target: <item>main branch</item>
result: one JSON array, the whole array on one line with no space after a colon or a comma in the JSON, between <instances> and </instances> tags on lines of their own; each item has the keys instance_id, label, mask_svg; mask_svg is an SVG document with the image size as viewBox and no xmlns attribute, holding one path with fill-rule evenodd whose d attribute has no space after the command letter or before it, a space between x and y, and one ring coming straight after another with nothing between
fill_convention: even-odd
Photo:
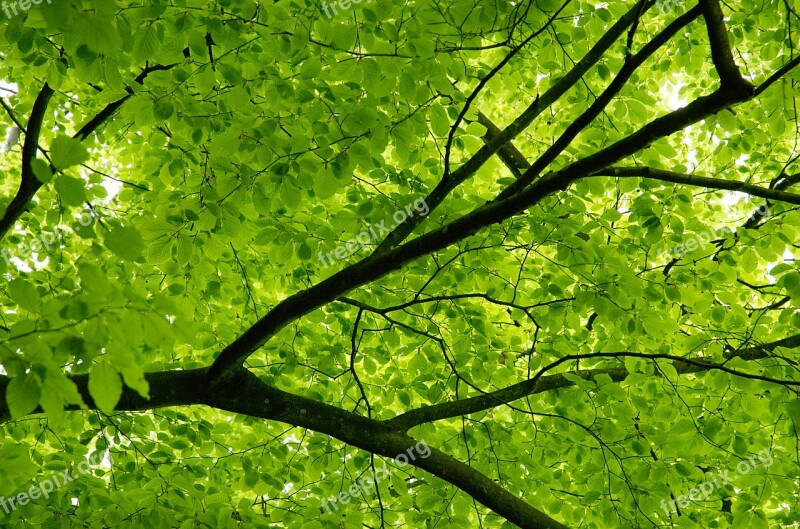
<instances>
[{"instance_id":1,"label":"main branch","mask_svg":"<svg viewBox=\"0 0 800 529\"><path fill-rule=\"evenodd\" d=\"M266 383L247 370L241 369L232 374L226 385L212 388L205 384L207 369L194 370L147 373L146 378L150 386L150 400L145 399L126 386L121 399L115 409L122 411L142 411L168 406L207 405L222 410L284 423L328 435L350 445L377 455L393 458L405 452L419 442L401 430L383 422L367 418L315 400L283 391ZM483 474L441 451L431 448L431 455L408 463L429 472L462 490L494 512L523 529L567 529L565 526L536 509ZM96 408L88 389L88 375L70 375L88 408ZM3 398L0 402L0 423L9 420L11 415ZM5 395L10 378L0 375L0 394Z\"/></svg>"}]
</instances>

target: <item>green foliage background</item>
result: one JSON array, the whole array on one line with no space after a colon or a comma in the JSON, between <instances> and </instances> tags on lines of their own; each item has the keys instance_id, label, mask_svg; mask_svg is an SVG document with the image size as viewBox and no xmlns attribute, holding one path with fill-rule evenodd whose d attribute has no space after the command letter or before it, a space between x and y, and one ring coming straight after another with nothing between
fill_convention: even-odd
<instances>
[{"instance_id":1,"label":"green foliage background","mask_svg":"<svg viewBox=\"0 0 800 529\"><path fill-rule=\"evenodd\" d=\"M484 144L478 109L503 128L567 72L635 2L448 2L373 0L326 20L316 2L54 0L9 20L0 29L0 79L16 84L16 95L2 94L11 115L25 123L44 82L55 91L43 123L35 174L45 184L1 244L14 261L0 260L2 320L0 362L9 378L5 398L12 419L0 426L0 494L9 497L98 451L111 451L114 466L81 476L49 497L0 515L1 527L303 527L469 527L510 527L509 523L453 486L417 468L397 469L375 494L356 499L333 515L321 514L321 500L346 489L369 468L376 456L310 430L197 405L138 412L114 411L125 386L148 396L144 372L204 367L277 303L364 258L374 246L326 269L317 258L436 188L448 163L457 168ZM382 421L426 405L473 396L524 381L560 357L602 351L673 355L723 363L727 347L746 348L794 336L800 327L800 272L797 267L800 214L796 204L770 199L768 216L757 228L741 228L764 198L646 179L609 177L583 179L517 215L419 259L289 323L248 359L248 368L267 384ZM555 371L626 367L629 374L621 383L605 375L474 414L418 425L411 434L463 462L569 527L643 527L763 528L797 526L799 416L797 349L777 348L767 360L727 359L727 367L787 383L765 382L718 371L680 375L669 361L626 357L566 362ZM770 187L778 175L798 173L797 69L749 101L657 140L625 162ZM554 171L621 140L671 109L670 95L685 104L719 86L702 17L688 25L640 67L602 112L548 167ZM799 2L741 1L725 9L734 59L756 87L796 55ZM514 141L525 157L535 160L583 113L626 63L626 35ZM491 200L515 179L497 156L490 159L420 223L412 237L435 230ZM758 468L670 519L658 505L706 480L704 472L731 471L739 461L766 448L775 460L770 468ZM692 3L670 10L643 13L632 40L636 52ZM702 245L669 268L662 252L721 226L737 230L719 244ZM8 206L20 183L19 147L0 158L0 212ZM515 45L539 31L477 94L447 149L451 127L476 87ZM89 389L98 409L64 411L82 400L69 375L89 373ZM45 233L65 233L51 250L20 258L21 249ZM124 98L118 109L85 139L72 137L109 105ZM78 219L90 209L94 221L85 226Z\"/></svg>"}]
</instances>

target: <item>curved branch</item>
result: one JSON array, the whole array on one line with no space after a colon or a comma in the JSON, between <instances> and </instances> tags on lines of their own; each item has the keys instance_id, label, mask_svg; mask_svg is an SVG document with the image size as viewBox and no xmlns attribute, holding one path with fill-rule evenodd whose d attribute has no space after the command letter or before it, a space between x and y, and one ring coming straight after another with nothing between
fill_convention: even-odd
<instances>
[{"instance_id":1,"label":"curved branch","mask_svg":"<svg viewBox=\"0 0 800 529\"><path fill-rule=\"evenodd\" d=\"M711 370L722 370L730 374L774 382L781 382L776 380L736 371L721 364L708 363L672 355L657 354L651 355L625 352L621 353L595 353L566 356L543 368L532 378L493 392L478 396L423 407L408 411L385 422L404 431L415 426L444 419L453 418L488 410L531 395L575 385L574 381L566 377L563 373L544 375L545 372L568 360L592 358L613 358L630 356L648 359L666 359L673 360L673 365L679 374L696 373ZM743 349L726 355L729 359L734 357L746 360L755 360L765 358L777 347L795 348L800 347L800 334L766 344ZM630 373L623 367L571 371L567 373L590 381L600 375L606 375L616 382L622 382ZM800 382L792 382L791 385L800 385Z\"/></svg>"},{"instance_id":2,"label":"curved branch","mask_svg":"<svg viewBox=\"0 0 800 529\"><path fill-rule=\"evenodd\" d=\"M33 105L25 132L25 139L22 150L22 162L20 187L0 220L0 240L2 240L16 221L24 212L38 189L43 185L34 175L31 163L36 157L41 129L47 107L54 91L46 82L42 87Z\"/></svg>"},{"instance_id":3,"label":"curved branch","mask_svg":"<svg viewBox=\"0 0 800 529\"><path fill-rule=\"evenodd\" d=\"M255 417L260 417L310 429L330 436L374 454L394 458L416 444L415 439L385 423L354 414L333 406L282 391L266 384L249 371L239 370L231 380L229 389L221 394L228 394L224 401L211 400L209 404L218 408ZM504 518L525 529L566 529L566 527L507 491L492 480L469 466L442 452L431 447L431 457L408 462L454 485Z\"/></svg>"}]
</instances>

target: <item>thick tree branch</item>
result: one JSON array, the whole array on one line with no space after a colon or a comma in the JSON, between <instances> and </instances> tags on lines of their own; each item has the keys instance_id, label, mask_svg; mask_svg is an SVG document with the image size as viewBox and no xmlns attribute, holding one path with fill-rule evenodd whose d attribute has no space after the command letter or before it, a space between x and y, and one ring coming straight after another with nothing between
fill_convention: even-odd
<instances>
[{"instance_id":1,"label":"thick tree branch","mask_svg":"<svg viewBox=\"0 0 800 529\"><path fill-rule=\"evenodd\" d=\"M209 404L220 409L287 423L329 435L351 445L375 454L393 458L415 445L416 440L382 422L371 419L322 403L281 391L264 383L249 371L241 370L231 379L229 388L221 394L225 399L218 401L213 397ZM424 459L420 458L410 463L456 486L490 509L523 529L566 529L566 527L526 503L478 471L442 452L431 447L431 456Z\"/></svg>"},{"instance_id":2,"label":"thick tree branch","mask_svg":"<svg viewBox=\"0 0 800 529\"><path fill-rule=\"evenodd\" d=\"M740 94L726 92L721 89L706 96L701 96L691 102L686 106L655 119L634 133L599 151L575 162L555 173L550 173L549 178L574 178L595 173L612 164L643 149L656 140L670 135L737 103L744 102Z\"/></svg>"},{"instance_id":3,"label":"thick tree branch","mask_svg":"<svg viewBox=\"0 0 800 529\"><path fill-rule=\"evenodd\" d=\"M718 0L700 0L700 4L706 25L710 43L712 59L720 79L722 86L736 92L740 91L753 95L755 89L752 84L743 78L735 61L731 49L723 14Z\"/></svg>"},{"instance_id":4,"label":"thick tree branch","mask_svg":"<svg viewBox=\"0 0 800 529\"><path fill-rule=\"evenodd\" d=\"M775 189L782 190L792 186L796 184L800 183L800 173L796 173L791 175L782 174L774 185L770 185Z\"/></svg>"},{"instance_id":5,"label":"thick tree branch","mask_svg":"<svg viewBox=\"0 0 800 529\"><path fill-rule=\"evenodd\" d=\"M457 417L484 411L501 406L531 395L575 385L573 381L567 378L563 373L544 375L544 373L563 362L563 358L539 371L533 378L493 392L474 397L427 406L409 411L385 422L404 431L421 424ZM647 355L640 353L606 353L601 356L573 355L565 358L601 358L631 356L656 359L671 359L678 374L696 373L711 370L721 370L734 375L752 377L752 375L733 370L723 365L704 362L672 355ZM734 357L746 360L754 360L766 358L778 347L795 348L800 347L800 334L766 344L743 349L727 354L728 359ZM630 373L623 367L571 371L567 373L588 380L593 380L599 375L607 375L615 382L623 381Z\"/></svg>"},{"instance_id":6,"label":"thick tree branch","mask_svg":"<svg viewBox=\"0 0 800 529\"><path fill-rule=\"evenodd\" d=\"M547 371L569 360L629 356L651 359L670 359L679 374L692 373L715 369L742 376L779 383L783 382L764 377L739 372L722 365L670 355L645 355L638 353L595 353L561 358L539 371L534 378L486 395L430 406L407 412L389 421L376 421L327 404L283 391L267 384L248 371L240 369L230 375L227 385L208 385L208 368L150 373L144 375L150 386L150 399L145 399L126 385L115 409L121 411L143 411L170 406L206 405L222 410L282 422L328 435L348 444L385 457L396 457L417 442L403 432L415 425L490 409L532 394L575 385L562 374L543 375ZM489 478L457 460L433 448L430 457L410 462L461 489L493 511L525 529L561 529L565 527L504 489ZM777 347L800 348L800 334L781 340L732 352L726 356L750 360L768 357ZM629 373L623 368L575 371L571 373L587 380L602 374L606 374L616 381L624 380ZM88 374L70 375L89 410L96 408L88 389ZM11 419L4 397L0 402L0 424ZM0 375L0 395L5 395L10 378Z\"/></svg>"},{"instance_id":7,"label":"thick tree branch","mask_svg":"<svg viewBox=\"0 0 800 529\"><path fill-rule=\"evenodd\" d=\"M122 396L115 409L119 411L143 411L170 406L204 404L204 385L207 369L182 370L157 372L144 374L150 388L150 399L145 399L129 387L124 386ZM88 374L77 374L67 376L76 386L84 402L89 409L97 409L88 389ZM12 378L0 374L0 424L12 419L5 399L7 386ZM67 410L73 411L81 408L75 406L68 406ZM42 413L42 409L38 408L31 413Z\"/></svg>"},{"instance_id":8,"label":"thick tree branch","mask_svg":"<svg viewBox=\"0 0 800 529\"><path fill-rule=\"evenodd\" d=\"M372 255L303 292L291 296L280 303L221 352L211 367L210 376L212 380L223 380L242 365L248 356L254 352L285 325L356 287L365 284L401 267L407 262L473 234L483 226L498 222L529 207L556 190L565 188L570 182L569 178L544 180L513 199L487 205L444 227L422 236L401 247L395 246L414 230L414 217L401 224L384 241ZM510 125L490 143L484 146L467 162L442 181L425 199L431 211L459 184L480 168L486 160L523 130L545 109L576 83L634 21L640 11L638 3L612 26L585 57L560 81L534 102Z\"/></svg>"},{"instance_id":9,"label":"thick tree branch","mask_svg":"<svg viewBox=\"0 0 800 529\"><path fill-rule=\"evenodd\" d=\"M232 374L227 385L211 388L206 384L207 369L150 373L145 376L150 386L150 400L145 399L126 386L116 411L143 411L168 406L206 405L222 410L284 423L328 435L350 445L378 455L393 458L417 444L417 440L384 422L367 418L324 403L286 392L267 384L248 371L241 369ZM524 529L566 529L566 527L528 504L473 468L432 447L429 458L419 458L409 463L438 477L459 488L499 515ZM88 389L88 375L71 375L70 379L75 383L88 408L96 409ZM11 418L4 398L0 403L0 424ZM0 375L0 394L4 396L10 379Z\"/></svg>"},{"instance_id":10,"label":"thick tree branch","mask_svg":"<svg viewBox=\"0 0 800 529\"><path fill-rule=\"evenodd\" d=\"M496 199L448 224L418 237L400 246L377 252L307 289L292 295L279 303L222 351L211 366L209 376L212 383L225 383L226 378L241 367L247 358L290 322L334 300L348 291L376 280L420 257L441 249L472 235L489 226L517 215L556 191L567 189L573 182L598 172L625 157L635 153L656 139L667 136L736 103L744 101L745 94L721 90L706 96L702 96L682 108L655 119L633 134L592 155L577 161L557 172L547 174L536 180L528 187L505 199Z\"/></svg>"}]
</instances>

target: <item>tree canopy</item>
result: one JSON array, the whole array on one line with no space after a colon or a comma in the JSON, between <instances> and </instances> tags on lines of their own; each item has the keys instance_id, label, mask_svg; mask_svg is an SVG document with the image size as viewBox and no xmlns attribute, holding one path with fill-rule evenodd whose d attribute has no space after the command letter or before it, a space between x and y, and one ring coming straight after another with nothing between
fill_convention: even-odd
<instances>
[{"instance_id":1,"label":"tree canopy","mask_svg":"<svg viewBox=\"0 0 800 529\"><path fill-rule=\"evenodd\" d=\"M751 528L798 527L800 464L800 266L800 123L798 116L800 1L685 1L317 0L144 0L17 0L5 4L0 39L0 92L6 141L0 160L0 527L314 528L457 527L532 529L650 527Z\"/></svg>"}]
</instances>

